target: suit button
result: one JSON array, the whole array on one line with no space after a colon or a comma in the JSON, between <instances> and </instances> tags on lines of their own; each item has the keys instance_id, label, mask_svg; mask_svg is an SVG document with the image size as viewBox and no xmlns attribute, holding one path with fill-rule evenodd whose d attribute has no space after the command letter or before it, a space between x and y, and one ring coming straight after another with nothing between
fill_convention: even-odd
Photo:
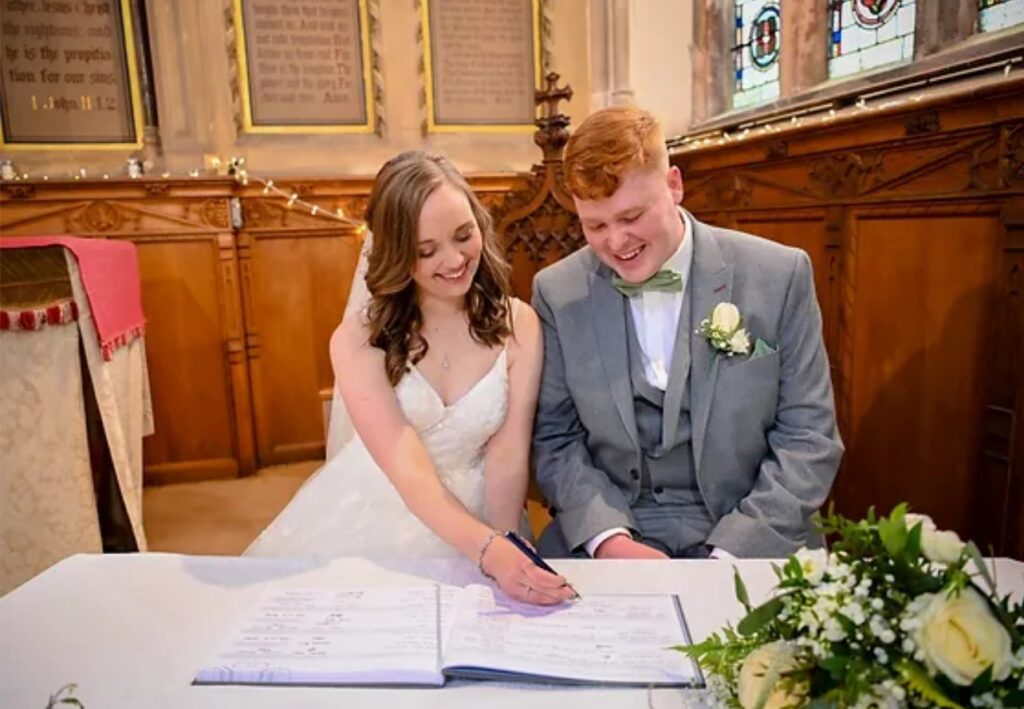
<instances>
[{"instance_id":1,"label":"suit button","mask_svg":"<svg viewBox=\"0 0 1024 709\"><path fill-rule=\"evenodd\" d=\"M654 492L657 494L661 494L664 492L664 488L661 486L659 486L654 488Z\"/></svg>"},{"instance_id":2,"label":"suit button","mask_svg":"<svg viewBox=\"0 0 1024 709\"><path fill-rule=\"evenodd\" d=\"M634 480L638 480L640 478L640 474L638 470L634 468L630 470L630 474L631 476Z\"/></svg>"}]
</instances>

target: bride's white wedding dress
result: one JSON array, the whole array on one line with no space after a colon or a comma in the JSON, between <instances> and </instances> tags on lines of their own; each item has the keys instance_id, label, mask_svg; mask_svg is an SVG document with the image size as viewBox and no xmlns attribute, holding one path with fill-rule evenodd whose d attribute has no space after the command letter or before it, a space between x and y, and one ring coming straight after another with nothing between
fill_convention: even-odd
<instances>
[{"instance_id":1,"label":"bride's white wedding dress","mask_svg":"<svg viewBox=\"0 0 1024 709\"><path fill-rule=\"evenodd\" d=\"M455 556L459 554L410 512L384 472L380 469L355 431L336 385L327 443L327 463L303 485L285 508L243 554L250 556L299 557L322 559L349 556L372 558L430 558ZM405 416L421 438L445 487L476 517L486 522L483 458L486 444L504 423L508 407L507 346L501 350L489 371L458 400L446 406L438 393L414 365L395 387L395 396ZM364 282L373 236L366 237L344 317L363 312L370 297ZM521 302L512 299L513 320ZM524 513L520 527L528 530Z\"/></svg>"},{"instance_id":2,"label":"bride's white wedding dress","mask_svg":"<svg viewBox=\"0 0 1024 709\"><path fill-rule=\"evenodd\" d=\"M250 556L334 558L344 556L358 556L370 558L449 557L459 554L409 511L394 487L373 459L358 435L354 435L296 494L279 516L267 527L244 554ZM401 409L422 440L443 483L471 514L486 521L483 458L486 443L505 421L508 403L507 350L503 348L489 371L464 395L448 407L415 366L402 378L394 391Z\"/></svg>"}]
</instances>

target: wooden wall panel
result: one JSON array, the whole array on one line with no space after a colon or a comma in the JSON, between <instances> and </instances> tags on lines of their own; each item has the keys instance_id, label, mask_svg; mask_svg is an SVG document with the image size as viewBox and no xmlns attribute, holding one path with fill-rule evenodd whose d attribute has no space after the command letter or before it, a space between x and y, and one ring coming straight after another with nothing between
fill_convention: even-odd
<instances>
[{"instance_id":1,"label":"wooden wall panel","mask_svg":"<svg viewBox=\"0 0 1024 709\"><path fill-rule=\"evenodd\" d=\"M981 459L977 483L976 509L977 534L983 548L1016 550L1017 556L1024 558L1024 507L1024 421L1019 402L1024 401L1024 269L1024 198L1010 199L1004 206L1000 218L1003 228L1003 255L987 338L987 395L981 434Z\"/></svg>"},{"instance_id":2,"label":"wooden wall panel","mask_svg":"<svg viewBox=\"0 0 1024 709\"><path fill-rule=\"evenodd\" d=\"M1024 556L1024 419L1024 145L1024 80L995 78L887 101L870 110L855 106L834 115L805 118L692 145L671 157L683 173L687 191L683 203L700 218L803 248L811 255L835 387L840 430L848 448L832 495L840 511L858 517L872 504L885 511L901 500L1000 553Z\"/></svg>"},{"instance_id":3,"label":"wooden wall panel","mask_svg":"<svg viewBox=\"0 0 1024 709\"><path fill-rule=\"evenodd\" d=\"M829 304L829 271L826 225L822 213L804 215L794 214L764 216L756 215L744 215L736 219L736 228L745 232L759 235L777 242L804 250L810 257L814 273L816 294L823 312L827 312Z\"/></svg>"},{"instance_id":4,"label":"wooden wall panel","mask_svg":"<svg viewBox=\"0 0 1024 709\"><path fill-rule=\"evenodd\" d=\"M196 474L200 477L237 475L239 468L236 453L231 378L225 355L221 306L222 296L217 243L210 240L155 240L137 242L144 311L147 315L146 343L156 432L144 440L144 457L148 482L186 478Z\"/></svg>"},{"instance_id":5,"label":"wooden wall panel","mask_svg":"<svg viewBox=\"0 0 1024 709\"><path fill-rule=\"evenodd\" d=\"M251 320L248 325L248 353L253 374L253 387L261 464L271 464L322 457L324 451L323 428L319 390L333 386L333 374L326 343L341 319L358 259L361 240L356 234L337 231L290 236L269 234L255 237L251 249Z\"/></svg>"},{"instance_id":6,"label":"wooden wall panel","mask_svg":"<svg viewBox=\"0 0 1024 709\"><path fill-rule=\"evenodd\" d=\"M862 514L871 504L886 510L903 500L912 500L919 511L932 515L940 525L963 530L970 528L985 387L986 337L1000 257L1001 224L991 207L986 214L912 214L908 216L859 216L854 237L857 285L851 297L855 325L849 346L853 365L845 466L836 487L836 496L850 514Z\"/></svg>"}]
</instances>

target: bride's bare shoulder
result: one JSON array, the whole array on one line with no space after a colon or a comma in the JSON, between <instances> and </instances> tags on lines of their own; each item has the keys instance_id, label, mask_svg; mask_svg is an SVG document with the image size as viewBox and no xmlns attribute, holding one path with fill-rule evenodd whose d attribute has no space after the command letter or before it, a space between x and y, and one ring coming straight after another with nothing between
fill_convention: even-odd
<instances>
[{"instance_id":1,"label":"bride's bare shoulder","mask_svg":"<svg viewBox=\"0 0 1024 709\"><path fill-rule=\"evenodd\" d=\"M541 326L539 318L531 306L527 303L517 298L512 298L510 302L511 310L512 337L508 341L509 352L514 358L520 351L535 352L542 338Z\"/></svg>"},{"instance_id":2,"label":"bride's bare shoulder","mask_svg":"<svg viewBox=\"0 0 1024 709\"><path fill-rule=\"evenodd\" d=\"M352 313L337 326L330 339L330 350L332 357L339 355L345 355L350 356L367 348L369 336L369 329L363 313Z\"/></svg>"}]
</instances>

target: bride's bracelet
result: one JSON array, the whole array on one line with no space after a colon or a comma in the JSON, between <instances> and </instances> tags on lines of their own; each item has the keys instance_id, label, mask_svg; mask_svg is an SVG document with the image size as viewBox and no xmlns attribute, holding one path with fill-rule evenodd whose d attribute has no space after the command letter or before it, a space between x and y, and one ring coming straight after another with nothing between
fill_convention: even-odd
<instances>
[{"instance_id":1,"label":"bride's bracelet","mask_svg":"<svg viewBox=\"0 0 1024 709\"><path fill-rule=\"evenodd\" d=\"M503 534L503 532L496 530L492 530L488 535L482 544L478 556L478 568L482 575L492 580L496 580L496 578L485 569L483 563L484 557L488 548L495 539Z\"/></svg>"}]
</instances>

